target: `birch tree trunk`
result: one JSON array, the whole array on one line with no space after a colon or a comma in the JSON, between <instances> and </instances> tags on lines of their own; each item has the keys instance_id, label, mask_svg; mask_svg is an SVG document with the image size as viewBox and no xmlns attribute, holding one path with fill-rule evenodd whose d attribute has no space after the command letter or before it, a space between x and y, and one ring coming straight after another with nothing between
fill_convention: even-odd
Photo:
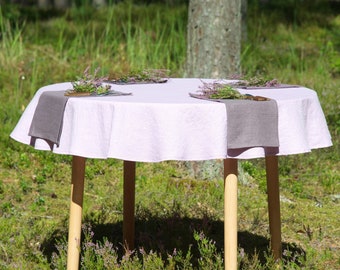
<instances>
[{"instance_id":1,"label":"birch tree trunk","mask_svg":"<svg viewBox=\"0 0 340 270\"><path fill-rule=\"evenodd\" d=\"M207 78L226 78L232 75L240 73L241 34L241 0L190 0L189 5L187 47L187 54L186 77ZM189 175L197 179L212 179L223 178L223 164L222 160L213 160L209 161L185 162Z\"/></svg>"}]
</instances>

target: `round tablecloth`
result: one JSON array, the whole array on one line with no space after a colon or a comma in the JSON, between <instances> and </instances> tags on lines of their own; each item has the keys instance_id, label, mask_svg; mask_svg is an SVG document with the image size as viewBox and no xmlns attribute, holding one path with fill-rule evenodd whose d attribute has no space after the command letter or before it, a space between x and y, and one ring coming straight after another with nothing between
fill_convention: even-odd
<instances>
[{"instance_id":1,"label":"round tablecloth","mask_svg":"<svg viewBox=\"0 0 340 270\"><path fill-rule=\"evenodd\" d=\"M195 93L204 82L213 82L207 79L169 79L168 83L152 84L112 85L113 90L133 93L128 96L116 96L73 98L69 99L65 109L63 126L59 147L54 147L53 152L59 154L74 155L91 158L115 158L125 160L148 162L157 162L167 160L202 160L231 158L248 159L262 157L269 153L262 147L258 147L228 151L227 146L227 118L225 104L203 100L190 97L188 93ZM288 155L309 152L313 149L332 146L331 139L322 109L315 91L302 87L290 87L292 88L240 89L241 93L263 96L276 100L278 107L278 120L279 146L276 155ZM27 107L10 136L21 143L30 144L29 128L40 96L43 91L64 91L71 88L71 83L59 83L40 88ZM43 140L37 139L35 148L41 150L50 150L49 145Z\"/></svg>"}]
</instances>

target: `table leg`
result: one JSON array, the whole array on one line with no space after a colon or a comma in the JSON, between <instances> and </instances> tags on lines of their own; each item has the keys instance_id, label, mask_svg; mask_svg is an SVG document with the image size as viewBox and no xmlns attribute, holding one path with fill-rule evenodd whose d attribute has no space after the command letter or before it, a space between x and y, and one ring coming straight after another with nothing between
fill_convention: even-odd
<instances>
[{"instance_id":1,"label":"table leg","mask_svg":"<svg viewBox=\"0 0 340 270\"><path fill-rule=\"evenodd\" d=\"M126 250L133 250L134 248L135 223L134 217L135 203L135 182L136 162L132 161L124 161L124 183L123 192L124 196L123 201L123 240L124 246Z\"/></svg>"},{"instance_id":2,"label":"table leg","mask_svg":"<svg viewBox=\"0 0 340 270\"><path fill-rule=\"evenodd\" d=\"M72 172L71 195L70 209L69 226L68 244L67 259L67 270L78 270L79 266L80 249L81 237L81 227L82 211L83 197L84 187L85 165L85 158L77 156L73 156L72 165Z\"/></svg>"},{"instance_id":3,"label":"table leg","mask_svg":"<svg viewBox=\"0 0 340 270\"><path fill-rule=\"evenodd\" d=\"M224 159L224 176L225 180L224 187L224 258L225 270L237 270L237 187L238 163L237 159Z\"/></svg>"},{"instance_id":4,"label":"table leg","mask_svg":"<svg viewBox=\"0 0 340 270\"><path fill-rule=\"evenodd\" d=\"M278 156L266 156L265 160L266 162L267 191L268 199L269 224L271 238L271 247L273 255L276 260L281 258L282 249L281 244L281 226L280 209L279 186L278 160Z\"/></svg>"}]
</instances>

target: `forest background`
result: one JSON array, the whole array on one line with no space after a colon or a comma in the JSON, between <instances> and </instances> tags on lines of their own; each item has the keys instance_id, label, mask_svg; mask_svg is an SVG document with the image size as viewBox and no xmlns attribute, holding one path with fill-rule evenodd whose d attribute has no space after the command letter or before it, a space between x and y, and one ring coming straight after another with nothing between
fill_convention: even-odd
<instances>
[{"instance_id":1,"label":"forest background","mask_svg":"<svg viewBox=\"0 0 340 270\"><path fill-rule=\"evenodd\" d=\"M65 251L67 237L70 175L70 157L37 151L12 140L9 135L35 92L44 85L65 81L74 81L88 65L94 68L100 66L102 74L116 75L143 68L167 68L173 77L182 77L185 71L186 47L187 1L115 1L104 8L95 8L88 2L79 1L66 10L40 9L34 6L11 4L7 1L0 1L0 122L0 269L64 269L66 256ZM286 83L301 84L317 91L333 140L333 147L317 150L311 153L280 158L280 184L282 215L283 262L277 266L270 255L266 195L265 174L263 160L241 161L240 166L245 173L239 182L239 269L339 269L340 261L339 203L340 139L340 16L339 1L314 0L308 1L248 1L247 20L247 38L242 43L241 67L244 73L253 76L264 74ZM136 196L136 251L132 254L124 254L121 245L122 219L122 161L113 160L88 160L84 204L84 229L81 268L89 269L222 269L223 247L223 179L202 180L192 178L179 162L143 163L137 165Z\"/></svg>"}]
</instances>

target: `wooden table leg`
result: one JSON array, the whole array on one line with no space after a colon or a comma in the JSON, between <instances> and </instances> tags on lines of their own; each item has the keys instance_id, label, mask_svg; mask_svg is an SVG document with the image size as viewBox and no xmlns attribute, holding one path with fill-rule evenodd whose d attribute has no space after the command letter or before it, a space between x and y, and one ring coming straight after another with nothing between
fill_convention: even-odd
<instances>
[{"instance_id":1,"label":"wooden table leg","mask_svg":"<svg viewBox=\"0 0 340 270\"><path fill-rule=\"evenodd\" d=\"M124 183L123 192L124 196L123 201L123 240L124 246L126 250L133 250L134 248L135 223L134 217L135 203L135 182L136 162L132 161L124 161Z\"/></svg>"},{"instance_id":2,"label":"wooden table leg","mask_svg":"<svg viewBox=\"0 0 340 270\"><path fill-rule=\"evenodd\" d=\"M269 224L270 231L271 237L271 247L273 255L276 260L281 258L282 253L281 238L281 227L280 208L279 185L278 160L278 156L268 156L265 158L266 164L267 190L268 200Z\"/></svg>"},{"instance_id":3,"label":"wooden table leg","mask_svg":"<svg viewBox=\"0 0 340 270\"><path fill-rule=\"evenodd\" d=\"M69 226L68 244L67 259L67 270L78 270L79 266L80 249L81 237L81 227L82 211L83 197L84 187L85 165L85 158L77 156L73 156L72 165L72 172L71 195L70 209Z\"/></svg>"},{"instance_id":4,"label":"wooden table leg","mask_svg":"<svg viewBox=\"0 0 340 270\"><path fill-rule=\"evenodd\" d=\"M224 159L224 176L225 180L224 187L224 258L225 270L237 270L237 187L238 163L237 159Z\"/></svg>"}]
</instances>

